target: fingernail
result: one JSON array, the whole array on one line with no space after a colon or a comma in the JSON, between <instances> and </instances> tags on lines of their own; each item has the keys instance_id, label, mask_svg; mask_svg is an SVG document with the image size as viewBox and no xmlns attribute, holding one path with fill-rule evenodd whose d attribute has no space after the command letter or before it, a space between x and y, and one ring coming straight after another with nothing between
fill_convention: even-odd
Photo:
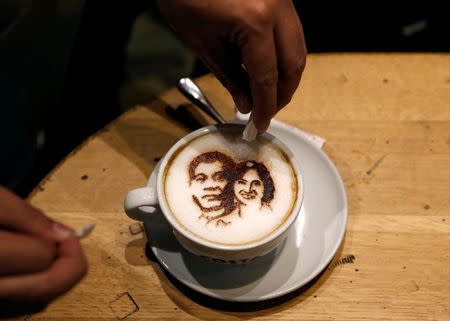
<instances>
[{"instance_id":1,"label":"fingernail","mask_svg":"<svg viewBox=\"0 0 450 321\"><path fill-rule=\"evenodd\" d=\"M57 236L62 240L64 240L73 235L73 231L67 227L59 223L53 223L53 229Z\"/></svg>"}]
</instances>

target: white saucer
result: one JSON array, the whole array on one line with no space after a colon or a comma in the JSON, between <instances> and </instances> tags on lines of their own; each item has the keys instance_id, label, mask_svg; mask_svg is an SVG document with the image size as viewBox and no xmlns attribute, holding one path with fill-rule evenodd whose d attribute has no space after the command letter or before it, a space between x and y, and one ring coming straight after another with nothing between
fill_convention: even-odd
<instances>
[{"instance_id":1,"label":"white saucer","mask_svg":"<svg viewBox=\"0 0 450 321\"><path fill-rule=\"evenodd\" d=\"M199 292L212 297L228 301L247 302L266 300L284 295L301 287L310 281L326 267L335 254L344 236L347 220L347 203L345 189L339 174L333 164L322 150L313 145L308 139L287 128L275 124L269 128L269 132L284 142L297 157L304 177L305 193L303 206L294 228L282 246L266 256L254 260L244 265L234 265L208 262L184 250L175 238L163 215L153 215L145 224L149 244L156 257L169 273L185 285ZM147 185L155 186L156 178L153 172Z\"/></svg>"}]
</instances>

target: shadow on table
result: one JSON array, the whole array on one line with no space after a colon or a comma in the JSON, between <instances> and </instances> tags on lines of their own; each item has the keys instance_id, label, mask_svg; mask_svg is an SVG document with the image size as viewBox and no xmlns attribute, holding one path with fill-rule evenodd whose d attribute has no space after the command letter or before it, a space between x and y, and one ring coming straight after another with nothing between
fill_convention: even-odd
<instances>
[{"instance_id":1,"label":"shadow on table","mask_svg":"<svg viewBox=\"0 0 450 321\"><path fill-rule=\"evenodd\" d=\"M246 315L241 313L263 311L265 315L279 312L289 308L302 302L312 296L327 280L331 274L335 266L335 261L342 255L342 244L335 256L335 259L317 276L306 285L298 289L283 296L273 299L257 302L231 302L213 298L198 292L188 287L179 281L174 277L163 267L159 270L154 269L159 278L164 289L173 302L188 313L193 314L190 310L185 309L179 304L180 300L173 291L165 280L168 279L175 288L194 302L205 307L232 314L239 313L238 316L243 319L252 319L256 314ZM158 261L147 244L146 250L146 254L149 259L154 262ZM202 315L195 315L195 317L202 319Z\"/></svg>"},{"instance_id":2,"label":"shadow on table","mask_svg":"<svg viewBox=\"0 0 450 321\"><path fill-rule=\"evenodd\" d=\"M136 165L144 175L149 175L157 161L160 158L183 136L191 131L210 124L196 107L190 104L183 104L175 108L170 106L161 100L154 100L151 104L141 107L131 109L101 131L103 141L105 142ZM180 135L173 134L174 125L177 133L181 129L185 133ZM151 121L156 118L152 118L150 113L158 114L157 121Z\"/></svg>"}]
</instances>

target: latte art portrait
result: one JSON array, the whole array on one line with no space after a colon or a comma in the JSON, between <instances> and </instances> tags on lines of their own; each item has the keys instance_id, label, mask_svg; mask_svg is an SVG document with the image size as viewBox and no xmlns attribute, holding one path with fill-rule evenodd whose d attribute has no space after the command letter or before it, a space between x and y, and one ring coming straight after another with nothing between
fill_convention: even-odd
<instances>
[{"instance_id":1,"label":"latte art portrait","mask_svg":"<svg viewBox=\"0 0 450 321\"><path fill-rule=\"evenodd\" d=\"M270 209L270 203L274 196L275 189L273 181L268 170L264 164L251 160L235 163L231 157L216 151L203 153L193 159L189 165L189 184L192 190L192 197L193 201L198 207L201 212L200 218L204 218L207 223L213 222L217 225L226 225L231 224L233 219L242 218L246 206L253 204L261 207L266 206ZM255 207L251 207L253 211ZM231 215L234 213L238 215Z\"/></svg>"},{"instance_id":2,"label":"latte art portrait","mask_svg":"<svg viewBox=\"0 0 450 321\"><path fill-rule=\"evenodd\" d=\"M240 136L241 132L230 129L225 133L209 133L195 139L175 153L168 163L164 179L165 196L172 215L185 229L201 238L215 243L238 245L255 242L273 233L290 215L298 193L297 178L288 157L273 143L262 138L252 143L243 142Z\"/></svg>"}]
</instances>

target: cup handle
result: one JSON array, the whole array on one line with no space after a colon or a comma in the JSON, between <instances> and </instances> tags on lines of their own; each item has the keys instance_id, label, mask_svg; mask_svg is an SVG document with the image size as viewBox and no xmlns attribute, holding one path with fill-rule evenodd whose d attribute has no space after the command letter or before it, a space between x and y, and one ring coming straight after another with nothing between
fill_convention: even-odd
<instances>
[{"instance_id":1,"label":"cup handle","mask_svg":"<svg viewBox=\"0 0 450 321\"><path fill-rule=\"evenodd\" d=\"M127 215L132 219L140 221L144 221L146 217L150 214L151 215L156 211L156 207L158 204L156 189L151 187L142 187L144 188L139 188L129 191L125 198L124 205L124 209ZM145 206L146 207L145 211L140 208Z\"/></svg>"}]
</instances>

